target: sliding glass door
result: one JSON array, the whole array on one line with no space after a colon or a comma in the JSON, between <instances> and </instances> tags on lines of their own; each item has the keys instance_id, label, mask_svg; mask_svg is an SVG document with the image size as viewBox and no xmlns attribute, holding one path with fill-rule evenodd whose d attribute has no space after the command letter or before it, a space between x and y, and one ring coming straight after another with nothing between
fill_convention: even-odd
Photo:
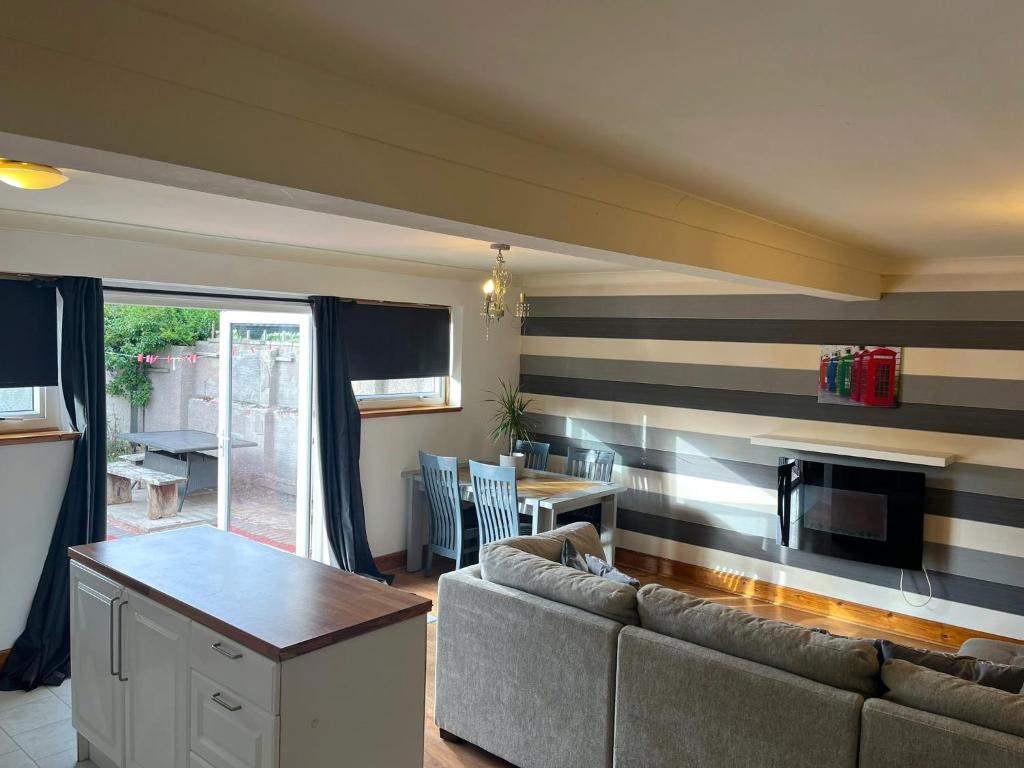
<instances>
[{"instance_id":1,"label":"sliding glass door","mask_svg":"<svg viewBox=\"0 0 1024 768\"><path fill-rule=\"evenodd\" d=\"M311 318L306 314L222 311L220 315L220 360L218 452L218 527L302 556L309 554L310 509L311 385Z\"/></svg>"}]
</instances>

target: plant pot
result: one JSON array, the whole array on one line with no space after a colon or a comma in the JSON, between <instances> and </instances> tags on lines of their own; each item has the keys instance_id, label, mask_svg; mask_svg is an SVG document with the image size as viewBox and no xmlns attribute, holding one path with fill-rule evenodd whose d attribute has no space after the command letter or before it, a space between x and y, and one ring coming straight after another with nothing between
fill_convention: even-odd
<instances>
[{"instance_id":1,"label":"plant pot","mask_svg":"<svg viewBox=\"0 0 1024 768\"><path fill-rule=\"evenodd\" d=\"M510 455L501 454L499 457L500 466L506 467L507 466L515 467L516 471L516 477L518 478L522 476L525 465L525 453L514 453Z\"/></svg>"}]
</instances>

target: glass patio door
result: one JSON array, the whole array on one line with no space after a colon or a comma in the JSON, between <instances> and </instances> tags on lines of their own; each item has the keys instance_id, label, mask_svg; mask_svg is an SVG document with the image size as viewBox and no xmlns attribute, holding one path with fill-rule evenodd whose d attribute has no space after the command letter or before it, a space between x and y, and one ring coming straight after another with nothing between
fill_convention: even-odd
<instances>
[{"instance_id":1,"label":"glass patio door","mask_svg":"<svg viewBox=\"0 0 1024 768\"><path fill-rule=\"evenodd\" d=\"M218 527L302 556L309 556L310 507L311 361L311 319L309 314L223 311L220 317L219 355L220 365L218 451Z\"/></svg>"}]
</instances>

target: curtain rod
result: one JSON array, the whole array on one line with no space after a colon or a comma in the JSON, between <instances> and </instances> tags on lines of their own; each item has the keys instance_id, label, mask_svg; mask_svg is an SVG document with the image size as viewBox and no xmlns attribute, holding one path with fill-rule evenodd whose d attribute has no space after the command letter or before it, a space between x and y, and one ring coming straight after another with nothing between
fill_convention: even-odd
<instances>
[{"instance_id":1,"label":"curtain rod","mask_svg":"<svg viewBox=\"0 0 1024 768\"><path fill-rule=\"evenodd\" d=\"M106 291L145 295L176 296L182 297L252 301L266 301L310 305L312 301L311 297L293 297L241 294L231 294L212 292L109 286L103 286ZM361 299L344 297L337 297L344 301L355 303L402 307L416 307L442 309L451 309L447 306L430 304Z\"/></svg>"}]
</instances>

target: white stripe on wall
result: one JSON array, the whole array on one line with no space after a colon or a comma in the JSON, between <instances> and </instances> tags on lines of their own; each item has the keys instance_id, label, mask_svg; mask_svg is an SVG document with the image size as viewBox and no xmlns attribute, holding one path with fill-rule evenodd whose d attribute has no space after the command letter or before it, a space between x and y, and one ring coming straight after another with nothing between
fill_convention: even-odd
<instances>
[{"instance_id":1,"label":"white stripe on wall","mask_svg":"<svg viewBox=\"0 0 1024 768\"><path fill-rule=\"evenodd\" d=\"M674 340L648 340L523 336L521 340L521 354L528 355L738 366L816 371L819 363L819 347L814 345ZM902 373L906 375L1024 380L1024 350L982 350L915 348L904 348Z\"/></svg>"},{"instance_id":2,"label":"white stripe on wall","mask_svg":"<svg viewBox=\"0 0 1024 768\"><path fill-rule=\"evenodd\" d=\"M1024 552L1024 528L1016 528L988 523L941 516L925 515L924 541L926 541L1014 557L1021 557Z\"/></svg>"},{"instance_id":3,"label":"white stripe on wall","mask_svg":"<svg viewBox=\"0 0 1024 768\"><path fill-rule=\"evenodd\" d=\"M743 438L772 433L778 433L805 438L870 445L881 445L900 450L925 450L955 454L959 461L990 466L1024 469L1024 440L835 423L723 412L553 396L528 394L532 402L530 411L560 416ZM680 452L701 453L681 447Z\"/></svg>"},{"instance_id":4,"label":"white stripe on wall","mask_svg":"<svg viewBox=\"0 0 1024 768\"><path fill-rule=\"evenodd\" d=\"M723 552L625 530L617 529L616 546L668 559L691 564L852 602L933 621L968 627L1005 636L1024 637L1024 617L934 598L924 608L915 608L903 600L896 584L889 588ZM909 599L915 602L923 601L922 595L910 594Z\"/></svg>"}]
</instances>

